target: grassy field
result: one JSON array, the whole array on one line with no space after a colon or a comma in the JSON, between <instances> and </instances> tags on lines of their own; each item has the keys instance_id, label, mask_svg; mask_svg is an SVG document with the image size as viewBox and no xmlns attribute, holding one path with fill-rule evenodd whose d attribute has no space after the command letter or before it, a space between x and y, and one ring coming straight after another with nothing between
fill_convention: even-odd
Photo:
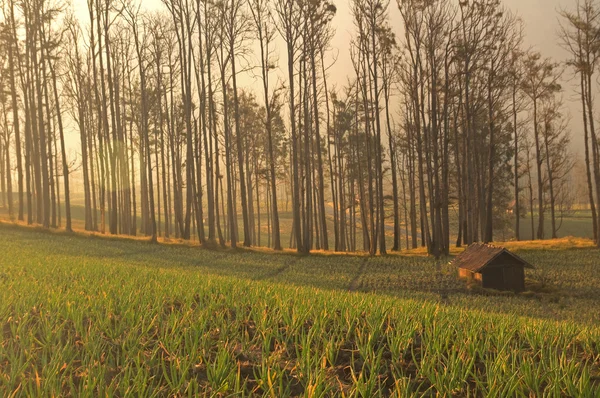
<instances>
[{"instance_id":1,"label":"grassy field","mask_svg":"<svg viewBox=\"0 0 600 398\"><path fill-rule=\"evenodd\" d=\"M589 210L577 210L574 211L562 220L557 220L557 225L558 229L557 234L558 238L572 236L593 239L593 231L591 211ZM521 219L520 231L522 239L530 239L532 236L531 219L531 215L529 212L525 217ZM547 238L551 237L551 220L549 215L547 214L545 218L545 234ZM538 214L534 212L534 221L533 236L535 236L537 230Z\"/></svg>"},{"instance_id":2,"label":"grassy field","mask_svg":"<svg viewBox=\"0 0 600 398\"><path fill-rule=\"evenodd\" d=\"M306 257L262 251L212 251L181 245L151 245L143 241L44 232L0 223L0 323L3 335L0 346L0 395L47 396L333 396L577 396L592 397L600 395L600 268L600 253L585 240L566 239L536 244L516 243L510 246L537 268L529 274L531 291L518 295L471 291L461 284L448 264L439 264L415 251L402 256L375 257L323 254Z\"/></svg>"}]
</instances>

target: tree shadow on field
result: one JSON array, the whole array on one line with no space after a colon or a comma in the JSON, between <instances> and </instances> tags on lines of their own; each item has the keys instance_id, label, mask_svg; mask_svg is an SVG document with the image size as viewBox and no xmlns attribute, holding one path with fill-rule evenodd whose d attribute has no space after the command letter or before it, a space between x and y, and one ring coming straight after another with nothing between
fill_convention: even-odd
<instances>
[{"instance_id":1,"label":"tree shadow on field","mask_svg":"<svg viewBox=\"0 0 600 398\"><path fill-rule=\"evenodd\" d=\"M302 257L291 257L284 262L284 264L279 267L272 270L266 272L253 278L254 280L259 281L263 281L277 278L290 269L291 267L299 262L304 258Z\"/></svg>"},{"instance_id":2,"label":"tree shadow on field","mask_svg":"<svg viewBox=\"0 0 600 398\"><path fill-rule=\"evenodd\" d=\"M365 273L366 267L369 257L365 257L362 261L359 268L357 272L353 278L350 282L347 289L352 292L352 291L356 291L360 289L362 287L362 283L359 283L359 282L361 278Z\"/></svg>"}]
</instances>

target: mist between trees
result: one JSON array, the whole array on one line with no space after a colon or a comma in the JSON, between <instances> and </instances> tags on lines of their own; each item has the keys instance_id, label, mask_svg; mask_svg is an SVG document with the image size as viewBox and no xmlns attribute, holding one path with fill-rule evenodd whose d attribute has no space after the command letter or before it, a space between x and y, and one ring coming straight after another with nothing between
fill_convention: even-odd
<instances>
[{"instance_id":1,"label":"mist between trees","mask_svg":"<svg viewBox=\"0 0 600 398\"><path fill-rule=\"evenodd\" d=\"M265 243L278 251L286 245L304 253L314 249L379 253L426 245L430 254L445 255L451 246L494 241L494 234L514 223L514 239L540 239L556 237L563 218L577 202L577 170L585 170L583 205L591 210L594 238L598 241L600 186L600 159L595 124L596 69L600 53L600 8L594 0L579 0L569 9L558 12L561 26L556 38L571 56L567 63L559 63L523 46L523 22L500 1L400 0L396 3L378 0L350 0L353 37L346 50L331 48L336 25L336 4L322 0L164 0L159 12L145 12L138 0L87 0L88 20L80 21L67 3L53 0L0 0L0 179L3 205L11 218L50 227L73 229L75 205L83 209L80 222L85 230L113 234L198 240L204 245L257 246ZM570 136L562 102L564 93L558 82L564 72L577 78L584 130L585 158L580 160L568 152ZM333 51L350 51L352 68L343 87L327 84ZM81 143L76 153L66 153L65 130L77 132ZM239 87L239 75L253 73L262 83L252 90ZM70 183L78 180L82 193L76 204ZM522 223L531 223L532 236L519 236ZM400 20L389 20L391 6L400 9Z\"/></svg>"}]
</instances>

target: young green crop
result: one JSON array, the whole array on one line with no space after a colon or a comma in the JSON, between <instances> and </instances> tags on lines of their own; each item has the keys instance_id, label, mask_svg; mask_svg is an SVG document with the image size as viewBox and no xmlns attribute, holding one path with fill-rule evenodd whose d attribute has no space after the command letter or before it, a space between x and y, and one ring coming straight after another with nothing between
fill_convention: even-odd
<instances>
[{"instance_id":1,"label":"young green crop","mask_svg":"<svg viewBox=\"0 0 600 398\"><path fill-rule=\"evenodd\" d=\"M430 260L416 257L369 259L360 275L362 257L296 257L249 253L228 253L51 235L0 227L0 323L3 332L0 347L0 395L34 396L254 396L277 397L300 396L452 396L597 396L600 392L600 327L591 314L576 321L565 318L575 307L564 307L553 319L548 311L555 304L519 297L450 296L450 304L441 304L434 291L409 289L394 296L385 288L374 288L376 293L347 292L351 280L376 279L381 275L425 278L420 270L435 266ZM585 276L597 251L570 251L569 271L574 272L581 263L583 281L565 281L577 294L569 298L575 306L598 299L586 294L594 278ZM560 274L559 254L526 252L522 253ZM544 316L518 316L517 312L528 305L535 307L524 314ZM494 314L482 311L484 304L497 306ZM290 264L286 272L275 272L284 264Z\"/></svg>"}]
</instances>

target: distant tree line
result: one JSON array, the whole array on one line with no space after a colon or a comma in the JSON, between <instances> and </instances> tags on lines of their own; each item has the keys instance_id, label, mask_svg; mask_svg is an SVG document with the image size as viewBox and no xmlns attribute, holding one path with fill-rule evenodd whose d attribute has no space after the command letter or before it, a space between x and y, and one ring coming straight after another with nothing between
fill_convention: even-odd
<instances>
[{"instance_id":1,"label":"distant tree line","mask_svg":"<svg viewBox=\"0 0 600 398\"><path fill-rule=\"evenodd\" d=\"M432 255L448 254L450 246L494 241L494 233L515 221L515 239L556 238L562 219L573 203L572 170L575 160L569 149L570 135L562 102L561 77L570 70L578 77L584 126L586 176L595 237L599 244L600 156L594 117L595 70L600 57L600 8L594 0L579 0L571 9L560 12L560 41L572 57L563 66L523 46L523 22L498 0L397 0L401 20L390 21L390 3L385 0L350 0L354 34L349 45L352 72L343 88L327 82L334 53L331 44L335 31L336 6L327 0L164 0L161 11L147 12L134 0L87 0L88 21L79 21L70 8L57 0L0 0L0 191L11 218L50 227L73 228L71 182L75 174L83 185L83 226L87 231L166 238L193 239L208 245L260 245L265 234L268 246L280 251L286 245L304 253L314 249L378 253L425 246ZM251 75L260 82L254 90L240 87L240 77ZM67 152L66 134L79 137L75 157ZM531 223L532 236L520 236L521 223ZM282 226L281 213L291 211L291 223Z\"/></svg>"}]
</instances>

